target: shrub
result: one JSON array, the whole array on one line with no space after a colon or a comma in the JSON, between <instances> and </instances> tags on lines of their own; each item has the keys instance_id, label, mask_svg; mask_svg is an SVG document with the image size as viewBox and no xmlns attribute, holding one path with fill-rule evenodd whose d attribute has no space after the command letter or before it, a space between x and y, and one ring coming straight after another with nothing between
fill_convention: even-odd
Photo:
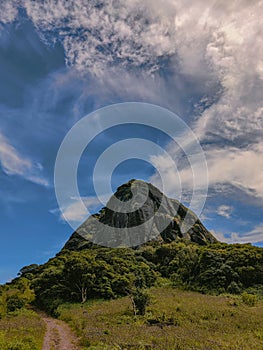
<instances>
[{"instance_id":1,"label":"shrub","mask_svg":"<svg viewBox=\"0 0 263 350\"><path fill-rule=\"evenodd\" d=\"M7 312L12 312L22 308L25 306L25 302L23 298L18 295L15 294L8 297L7 298L6 302Z\"/></svg>"},{"instance_id":2,"label":"shrub","mask_svg":"<svg viewBox=\"0 0 263 350\"><path fill-rule=\"evenodd\" d=\"M243 303L244 303L249 306L255 306L257 299L256 295L247 293L248 292L244 292L243 294L242 292L242 299Z\"/></svg>"}]
</instances>

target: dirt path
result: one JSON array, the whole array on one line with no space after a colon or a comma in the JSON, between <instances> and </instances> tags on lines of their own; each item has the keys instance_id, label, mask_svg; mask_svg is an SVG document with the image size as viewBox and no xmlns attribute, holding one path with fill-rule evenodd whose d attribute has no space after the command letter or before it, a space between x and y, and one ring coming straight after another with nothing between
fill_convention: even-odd
<instances>
[{"instance_id":1,"label":"dirt path","mask_svg":"<svg viewBox=\"0 0 263 350\"><path fill-rule=\"evenodd\" d=\"M45 323L47 328L45 336L42 350L79 350L77 343L77 338L66 323L59 320L54 319L50 317L45 314L41 313L40 315Z\"/></svg>"}]
</instances>

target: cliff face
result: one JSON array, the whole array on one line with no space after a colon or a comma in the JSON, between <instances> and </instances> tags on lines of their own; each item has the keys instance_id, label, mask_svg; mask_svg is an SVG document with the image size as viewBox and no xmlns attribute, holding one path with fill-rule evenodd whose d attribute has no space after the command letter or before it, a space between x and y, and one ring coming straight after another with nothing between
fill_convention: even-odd
<instances>
[{"instance_id":1,"label":"cliff face","mask_svg":"<svg viewBox=\"0 0 263 350\"><path fill-rule=\"evenodd\" d=\"M152 240L162 241L167 243L176 240L185 239L203 245L216 242L214 236L207 230L194 213L188 209L177 200L168 198L164 194L151 184L136 180L132 180L118 188L114 196L108 201L107 206L84 222L71 237L64 248L69 249L81 249L93 246L91 242L96 244L111 247L129 246L131 247L138 246Z\"/></svg>"}]
</instances>

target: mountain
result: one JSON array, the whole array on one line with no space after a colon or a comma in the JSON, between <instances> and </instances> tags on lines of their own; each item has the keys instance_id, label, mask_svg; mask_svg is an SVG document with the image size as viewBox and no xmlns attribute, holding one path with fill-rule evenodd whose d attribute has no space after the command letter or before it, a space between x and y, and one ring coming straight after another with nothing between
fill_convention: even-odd
<instances>
[{"instance_id":1,"label":"mountain","mask_svg":"<svg viewBox=\"0 0 263 350\"><path fill-rule=\"evenodd\" d=\"M144 289L151 287L165 279L172 285L205 293L228 293L239 294L245 291L252 292L262 296L263 264L263 249L249 244L238 244L230 245L218 242L199 220L196 215L176 200L167 197L159 190L151 184L136 180L132 180L118 188L115 194L101 211L87 219L72 236L61 251L42 265L32 264L21 269L18 277L0 290L0 297L6 304L5 308L0 308L0 314L9 307L13 310L33 300L36 306L56 315L60 305L64 303L83 303L88 299L112 299L133 294L143 297ZM110 249L118 246L122 249ZM252 302L257 297L252 295Z\"/></svg>"},{"instance_id":2,"label":"mountain","mask_svg":"<svg viewBox=\"0 0 263 350\"><path fill-rule=\"evenodd\" d=\"M132 180L118 187L116 192L109 200L106 206L100 210L100 212L89 217L72 235L65 245L63 249L74 250L80 250L97 245L112 247L137 247L149 241L155 241L167 243L184 239L201 245L205 245L217 242L216 238L207 230L195 214L178 201L167 197L161 191L151 184L140 180Z\"/></svg>"}]
</instances>

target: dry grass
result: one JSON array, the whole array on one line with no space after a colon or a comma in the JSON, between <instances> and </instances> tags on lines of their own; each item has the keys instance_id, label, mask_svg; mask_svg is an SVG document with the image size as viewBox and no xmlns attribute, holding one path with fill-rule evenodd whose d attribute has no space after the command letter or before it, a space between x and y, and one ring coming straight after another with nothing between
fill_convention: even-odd
<instances>
[{"instance_id":1,"label":"dry grass","mask_svg":"<svg viewBox=\"0 0 263 350\"><path fill-rule=\"evenodd\" d=\"M95 349L156 349L160 350L181 349L228 350L263 349L263 305L260 301L253 308L242 303L241 298L226 296L211 296L161 287L151 289L151 302L144 317L133 317L132 308L129 298L125 298L109 301L88 304L83 307L76 305L66 305L60 308L60 318L68 322L77 332L81 337L84 348Z\"/></svg>"},{"instance_id":2,"label":"dry grass","mask_svg":"<svg viewBox=\"0 0 263 350\"><path fill-rule=\"evenodd\" d=\"M43 322L40 318L34 311L30 310L23 309L10 315L9 315L0 320L0 350L41 350L42 348L43 339L45 330L45 326Z\"/></svg>"}]
</instances>

